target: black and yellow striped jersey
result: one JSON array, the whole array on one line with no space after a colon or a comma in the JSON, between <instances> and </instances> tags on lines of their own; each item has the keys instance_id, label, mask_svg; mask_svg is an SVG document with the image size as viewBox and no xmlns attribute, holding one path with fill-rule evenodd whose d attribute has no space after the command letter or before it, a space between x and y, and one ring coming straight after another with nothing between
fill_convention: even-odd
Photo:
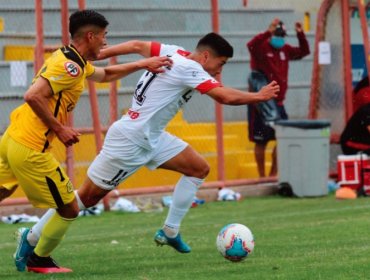
<instances>
[{"instance_id":1,"label":"black and yellow striped jersey","mask_svg":"<svg viewBox=\"0 0 370 280\"><path fill-rule=\"evenodd\" d=\"M49 109L58 120L65 125L67 121L68 113L72 111L76 105L84 88L85 78L93 74L95 70L94 66L83 58L71 44L70 46L65 46L55 51L45 62L31 83L33 83L41 77L47 80L52 90L52 96L48 100ZM27 103L16 108L11 114L10 119L10 125L8 129L9 135L18 142L30 148L40 151L45 151L49 149L51 143L55 137L55 133L48 128Z\"/></svg>"}]
</instances>

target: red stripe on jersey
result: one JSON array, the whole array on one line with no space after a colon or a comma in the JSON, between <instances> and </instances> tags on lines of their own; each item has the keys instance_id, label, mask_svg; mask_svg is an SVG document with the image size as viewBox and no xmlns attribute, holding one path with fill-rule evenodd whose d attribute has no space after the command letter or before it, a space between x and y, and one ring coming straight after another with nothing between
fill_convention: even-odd
<instances>
[{"instance_id":1,"label":"red stripe on jersey","mask_svg":"<svg viewBox=\"0 0 370 280\"><path fill-rule=\"evenodd\" d=\"M213 79L210 79L200 84L196 87L196 91L197 90L202 94L203 94L214 88L222 86L221 83Z\"/></svg>"},{"instance_id":2,"label":"red stripe on jersey","mask_svg":"<svg viewBox=\"0 0 370 280\"><path fill-rule=\"evenodd\" d=\"M179 50L181 49L177 50L177 53L181 55L182 56L186 57L190 55L191 53L191 52L183 50Z\"/></svg>"},{"instance_id":3,"label":"red stripe on jersey","mask_svg":"<svg viewBox=\"0 0 370 280\"><path fill-rule=\"evenodd\" d=\"M161 44L158 42L153 41L151 44L151 51L150 55L151 57L154 56L159 56L160 54L160 52Z\"/></svg>"}]
</instances>

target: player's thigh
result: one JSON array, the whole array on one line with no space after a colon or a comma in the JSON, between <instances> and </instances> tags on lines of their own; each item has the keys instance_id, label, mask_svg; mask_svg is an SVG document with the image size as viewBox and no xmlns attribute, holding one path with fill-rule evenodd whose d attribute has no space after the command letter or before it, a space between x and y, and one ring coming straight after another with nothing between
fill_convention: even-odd
<instances>
[{"instance_id":1,"label":"player's thigh","mask_svg":"<svg viewBox=\"0 0 370 280\"><path fill-rule=\"evenodd\" d=\"M35 207L42 208L60 208L67 204L71 203L75 198L73 186L69 178L66 173L51 153L41 153L24 146L12 140L9 147L13 153L9 153L8 157L9 163L12 167L12 171L17 178L20 185L30 201Z\"/></svg>"},{"instance_id":2,"label":"player's thigh","mask_svg":"<svg viewBox=\"0 0 370 280\"><path fill-rule=\"evenodd\" d=\"M1 137L0 144L0 191L4 190L4 192L8 193L8 191L11 191L9 195L8 196L16 189L18 183L16 178L10 167L8 160L8 147L9 139L10 139L7 133L6 133Z\"/></svg>"},{"instance_id":3,"label":"player's thigh","mask_svg":"<svg viewBox=\"0 0 370 280\"><path fill-rule=\"evenodd\" d=\"M14 191L18 185L18 181L15 176L10 167L8 163L6 162L1 158L0 159L0 190L3 189L5 189L9 191Z\"/></svg>"},{"instance_id":4,"label":"player's thigh","mask_svg":"<svg viewBox=\"0 0 370 280\"><path fill-rule=\"evenodd\" d=\"M104 190L112 190L134 173L148 161L149 157L148 151L136 145L131 145L131 143L125 148L122 147L114 153L107 154L104 150L97 156L89 167L87 173L88 177L94 185ZM126 153L123 151L126 150ZM127 154L127 157L124 155Z\"/></svg>"},{"instance_id":5,"label":"player's thigh","mask_svg":"<svg viewBox=\"0 0 370 280\"><path fill-rule=\"evenodd\" d=\"M174 171L179 172L183 174L188 176L192 176L202 178L208 174L209 170L209 166L203 156L201 155L185 142L182 140L172 135L165 133L161 138L159 147L156 148L156 153L153 158L151 162L146 165L152 169L157 167Z\"/></svg>"},{"instance_id":6,"label":"player's thigh","mask_svg":"<svg viewBox=\"0 0 370 280\"><path fill-rule=\"evenodd\" d=\"M248 127L249 139L251 142L260 143L266 143L272 140L275 140L275 133L274 129L270 126L265 124L265 123L261 116L253 105L249 105L248 108Z\"/></svg>"}]
</instances>

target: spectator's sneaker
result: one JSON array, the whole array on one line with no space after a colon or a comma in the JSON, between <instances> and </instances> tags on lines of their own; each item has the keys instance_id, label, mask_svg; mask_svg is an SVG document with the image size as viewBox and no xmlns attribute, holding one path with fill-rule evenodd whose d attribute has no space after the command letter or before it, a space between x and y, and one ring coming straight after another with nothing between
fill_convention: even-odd
<instances>
[{"instance_id":1,"label":"spectator's sneaker","mask_svg":"<svg viewBox=\"0 0 370 280\"><path fill-rule=\"evenodd\" d=\"M27 236L30 229L25 227L20 227L15 233L15 237L17 241L17 247L16 251L13 256L17 270L21 272L25 271L27 260L28 258L32 253L34 249L34 246L31 246L27 240Z\"/></svg>"},{"instance_id":2,"label":"spectator's sneaker","mask_svg":"<svg viewBox=\"0 0 370 280\"><path fill-rule=\"evenodd\" d=\"M27 263L27 269L29 272L42 273L40 274L57 273L68 273L73 271L71 269L58 266L54 260L49 256L50 257L39 257L34 253L28 258Z\"/></svg>"},{"instance_id":3,"label":"spectator's sneaker","mask_svg":"<svg viewBox=\"0 0 370 280\"><path fill-rule=\"evenodd\" d=\"M183 241L182 242L181 235L179 234L173 238L167 237L162 229L161 229L156 232L154 239L158 246L168 245L172 247L176 250L181 253L189 253L192 251L191 250L190 246Z\"/></svg>"}]
</instances>

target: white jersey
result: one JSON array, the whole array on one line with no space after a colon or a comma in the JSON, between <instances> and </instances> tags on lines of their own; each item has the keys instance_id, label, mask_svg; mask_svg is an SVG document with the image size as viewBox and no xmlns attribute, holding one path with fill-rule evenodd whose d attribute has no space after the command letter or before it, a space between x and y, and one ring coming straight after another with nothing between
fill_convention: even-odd
<instances>
[{"instance_id":1,"label":"white jersey","mask_svg":"<svg viewBox=\"0 0 370 280\"><path fill-rule=\"evenodd\" d=\"M219 82L212 78L202 67L198 62L187 58L190 53L185 51L181 47L170 45L160 44L156 42L152 42L151 52L152 56L170 56L173 61L173 65L171 69L167 69L164 73L156 74L146 71L139 80L132 100L132 104L127 114L122 117L116 124L127 138L146 149L151 149L155 147L161 134L170 120L174 117L181 107L190 100L195 89L201 93L205 93L214 88L221 86Z\"/></svg>"}]
</instances>

